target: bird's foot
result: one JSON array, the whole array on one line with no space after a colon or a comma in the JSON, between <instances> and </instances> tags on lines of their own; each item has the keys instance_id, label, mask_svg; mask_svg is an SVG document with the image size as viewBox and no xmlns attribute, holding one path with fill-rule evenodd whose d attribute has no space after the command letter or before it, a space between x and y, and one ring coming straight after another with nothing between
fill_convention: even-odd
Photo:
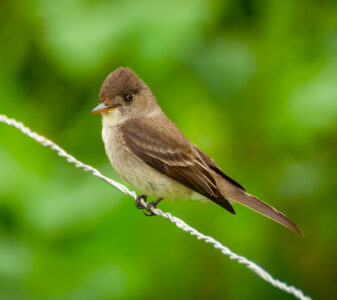
<instances>
[{"instance_id":1,"label":"bird's foot","mask_svg":"<svg viewBox=\"0 0 337 300\"><path fill-rule=\"evenodd\" d=\"M143 212L146 216L150 217L155 215L152 210L154 208L163 200L163 198L159 198L152 202L150 202L148 203L146 202L147 196L145 195L138 195L135 202L135 206L139 209L145 209L148 213ZM141 203L141 200L145 200L143 201L147 203L145 206Z\"/></svg>"},{"instance_id":2,"label":"bird's foot","mask_svg":"<svg viewBox=\"0 0 337 300\"><path fill-rule=\"evenodd\" d=\"M141 200L145 200L143 201L146 202L147 196L145 195L137 195L135 202L135 206L139 209L145 209L145 207L141 202Z\"/></svg>"}]
</instances>

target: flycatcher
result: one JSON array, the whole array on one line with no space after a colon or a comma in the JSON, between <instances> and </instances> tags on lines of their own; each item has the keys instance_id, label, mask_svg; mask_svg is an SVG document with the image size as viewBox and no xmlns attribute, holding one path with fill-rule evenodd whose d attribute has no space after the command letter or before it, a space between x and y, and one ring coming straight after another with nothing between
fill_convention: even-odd
<instances>
[{"instance_id":1,"label":"flycatcher","mask_svg":"<svg viewBox=\"0 0 337 300\"><path fill-rule=\"evenodd\" d=\"M184 135L162 111L149 87L129 68L119 68L107 76L100 90L100 103L91 113L102 113L102 122L103 126L102 135L105 146L106 153L112 165L120 176L127 182L142 193L136 200L136 206L142 209L146 208L139 203L142 197L145 201L147 196L158 197L156 201L150 202L149 206L155 207L163 198L211 200L227 210L231 213L236 214L231 203L238 202L281 224L298 233L302 234L299 228L283 214L254 196L246 192L242 186L224 173L211 158L191 142ZM154 215L149 208L150 215Z\"/></svg>"}]
</instances>

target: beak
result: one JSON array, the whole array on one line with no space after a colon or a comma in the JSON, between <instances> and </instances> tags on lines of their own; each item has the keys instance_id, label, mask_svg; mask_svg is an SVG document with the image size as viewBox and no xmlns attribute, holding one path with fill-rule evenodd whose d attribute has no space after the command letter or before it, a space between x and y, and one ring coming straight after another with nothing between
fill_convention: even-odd
<instances>
[{"instance_id":1,"label":"beak","mask_svg":"<svg viewBox=\"0 0 337 300\"><path fill-rule=\"evenodd\" d=\"M102 102L91 111L94 114L105 112L112 110L113 110L121 105L117 103L110 105L106 105L105 102Z\"/></svg>"}]
</instances>

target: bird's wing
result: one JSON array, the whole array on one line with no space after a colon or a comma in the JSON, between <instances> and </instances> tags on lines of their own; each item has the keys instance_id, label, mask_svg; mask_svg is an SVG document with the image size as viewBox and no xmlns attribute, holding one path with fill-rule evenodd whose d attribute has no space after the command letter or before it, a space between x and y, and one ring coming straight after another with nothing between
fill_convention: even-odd
<instances>
[{"instance_id":1,"label":"bird's wing","mask_svg":"<svg viewBox=\"0 0 337 300\"><path fill-rule=\"evenodd\" d=\"M208 155L201 150L196 146L194 146L197 151L206 164L207 164L209 168L219 175L224 179L228 181L240 189L245 190L242 185L237 182L225 174Z\"/></svg>"},{"instance_id":2,"label":"bird's wing","mask_svg":"<svg viewBox=\"0 0 337 300\"><path fill-rule=\"evenodd\" d=\"M222 196L217 187L215 179L212 176L208 167L200 157L197 151L195 151L194 147L175 125L167 119L153 120L154 122L139 120L131 120L127 121L120 127L122 132L124 141L127 146L136 156L161 173L175 180L185 186L212 200L232 213L235 213L229 202Z\"/></svg>"}]
</instances>

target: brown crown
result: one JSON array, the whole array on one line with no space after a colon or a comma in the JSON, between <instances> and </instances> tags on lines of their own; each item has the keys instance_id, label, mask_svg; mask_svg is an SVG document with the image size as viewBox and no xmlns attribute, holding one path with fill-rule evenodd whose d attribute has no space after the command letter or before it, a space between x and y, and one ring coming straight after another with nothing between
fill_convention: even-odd
<instances>
[{"instance_id":1,"label":"brown crown","mask_svg":"<svg viewBox=\"0 0 337 300\"><path fill-rule=\"evenodd\" d=\"M136 94L142 86L142 82L137 76L131 68L126 68L120 67L113 72L108 75L103 84L100 91L100 98L101 102L107 99L112 99L117 96L122 95L126 93L131 93Z\"/></svg>"}]
</instances>

